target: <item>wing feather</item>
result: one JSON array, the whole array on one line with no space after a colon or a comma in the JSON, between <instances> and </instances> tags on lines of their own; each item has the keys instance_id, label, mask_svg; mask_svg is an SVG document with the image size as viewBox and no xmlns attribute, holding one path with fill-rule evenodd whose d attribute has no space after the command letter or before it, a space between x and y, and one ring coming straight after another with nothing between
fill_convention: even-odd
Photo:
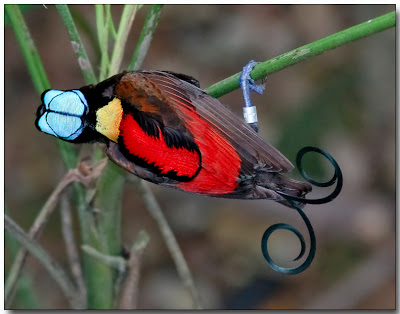
<instances>
[{"instance_id":1,"label":"wing feather","mask_svg":"<svg viewBox=\"0 0 400 314\"><path fill-rule=\"evenodd\" d=\"M242 174L253 174L255 166L265 171L272 172L286 172L292 170L293 166L288 159L272 146L263 140L245 121L216 99L212 97L194 85L175 77L168 73L156 71L141 71L136 73L139 75L145 75L146 79L153 83L158 87L165 99L168 105L171 106L181 119L185 125L188 117L184 116L180 108L190 109L194 109L200 117L204 119L216 129L225 138L229 140L238 153L242 160Z\"/></svg>"}]
</instances>

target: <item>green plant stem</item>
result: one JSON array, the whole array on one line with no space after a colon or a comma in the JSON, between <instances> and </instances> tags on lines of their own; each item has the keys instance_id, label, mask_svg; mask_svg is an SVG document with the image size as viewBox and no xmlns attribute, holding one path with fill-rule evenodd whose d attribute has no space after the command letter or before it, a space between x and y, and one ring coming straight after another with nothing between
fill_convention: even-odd
<instances>
[{"instance_id":1,"label":"green plant stem","mask_svg":"<svg viewBox=\"0 0 400 314\"><path fill-rule=\"evenodd\" d=\"M36 4L23 4L25 5L20 5L21 14L22 13L32 11L33 11L37 10L39 6ZM4 25L5 27L10 25L11 21L10 23L9 15L8 17L7 11L5 11L4 16Z\"/></svg>"},{"instance_id":2,"label":"green plant stem","mask_svg":"<svg viewBox=\"0 0 400 314\"><path fill-rule=\"evenodd\" d=\"M117 34L113 21L111 13L111 6L110 4L106 4L105 6L106 14L106 23L112 36L115 41Z\"/></svg>"},{"instance_id":3,"label":"green plant stem","mask_svg":"<svg viewBox=\"0 0 400 314\"><path fill-rule=\"evenodd\" d=\"M104 13L105 5L99 4L95 5L96 16L97 32L100 51L101 56L100 67L99 81L103 81L106 77L108 71L109 65L110 60L108 54L108 34L109 28L106 21L105 22ZM105 9L109 11L109 7Z\"/></svg>"},{"instance_id":4,"label":"green plant stem","mask_svg":"<svg viewBox=\"0 0 400 314\"><path fill-rule=\"evenodd\" d=\"M97 82L97 80L92 68L92 67L87 54L75 25L68 7L68 5L58 4L56 6L59 13L68 31L71 38L71 43L74 50L78 58L78 62L84 76L85 80L88 84L93 84Z\"/></svg>"},{"instance_id":5,"label":"green plant stem","mask_svg":"<svg viewBox=\"0 0 400 314\"><path fill-rule=\"evenodd\" d=\"M76 27L79 31L81 37L86 38L91 51L93 52L92 63L98 64L100 59L100 52L98 48L98 43L96 31L95 27L92 25L91 21L87 18L86 13L76 6L69 7L74 23L75 22ZM93 59L95 60L93 63Z\"/></svg>"},{"instance_id":6,"label":"green plant stem","mask_svg":"<svg viewBox=\"0 0 400 314\"><path fill-rule=\"evenodd\" d=\"M123 186L125 181L125 177L122 169L113 163L108 161L101 176L99 178L96 183L95 197L91 203L96 212L96 223L93 222L93 232L91 232L91 240L83 243L93 248L106 255L119 255L121 247L121 213ZM89 261L90 266L85 267L85 271L87 287L88 305L88 309L111 309L114 303L114 283L117 275L115 271L94 257L89 255L84 255L84 260Z\"/></svg>"},{"instance_id":7,"label":"green plant stem","mask_svg":"<svg viewBox=\"0 0 400 314\"><path fill-rule=\"evenodd\" d=\"M79 207L79 215L83 237L83 244L90 246L106 254L118 254L120 246L120 218L122 194L122 188L124 180L116 166L108 162L104 172L98 180L94 191L95 195L94 199L90 201L92 209L98 212L95 217L89 208ZM113 293L114 271L102 263L91 256L85 255L83 256L85 280L87 288L87 300L88 308L93 309L111 309L113 302ZM71 37L71 41L79 40L79 47L84 52L84 47L80 40L73 22L68 16L68 7L63 5L57 5L60 13L66 15L63 19ZM85 69L81 67L85 80L89 84L97 83L94 75L88 75ZM103 10L97 9L97 17L104 21ZM102 54L107 49L105 42L101 42ZM108 61L103 59L104 67ZM99 152L100 148L96 147L95 151ZM105 29L100 28L104 35ZM87 195L93 191L88 190ZM82 57L77 52L78 58Z\"/></svg>"},{"instance_id":8,"label":"green plant stem","mask_svg":"<svg viewBox=\"0 0 400 314\"><path fill-rule=\"evenodd\" d=\"M96 216L96 224L93 223L89 241L84 243L107 255L118 255L120 250L121 203L124 180L121 169L112 163L108 162L104 172L97 182L96 187L95 196L92 203L94 208L99 212ZM103 79L106 72L109 77L117 72L121 63L125 45L136 11L141 6L133 5L125 5L119 26L111 61L108 60L108 28L112 26L110 6L102 7L96 7L96 13L99 36L99 42L102 55L102 68L100 75ZM91 267L85 267L85 272L88 291L88 307L94 309L108 309L112 307L113 301L113 286L115 272L114 271L91 256L85 255L85 260L90 262ZM69 30L71 37L74 31L69 29L74 26L72 21L64 19L66 26ZM94 155L99 156L100 149L96 146ZM104 19L104 7L106 11L106 22ZM87 83L93 83L86 78ZM70 38L73 42L76 39ZM88 217L88 219L93 219L93 217ZM60 8L68 8L64 6ZM83 48L83 44L79 45Z\"/></svg>"},{"instance_id":9,"label":"green plant stem","mask_svg":"<svg viewBox=\"0 0 400 314\"><path fill-rule=\"evenodd\" d=\"M97 182L95 194L92 205L99 212L96 216L96 224L91 228L94 229L88 242L83 242L106 255L118 255L120 251L121 239L120 241L121 207L122 195L124 180L121 169L109 161L102 175ZM103 78L106 72L109 77L117 72L121 63L125 45L135 14L139 6L135 5L125 5L119 26L111 61L108 60L108 28L112 24L110 6L102 7L96 7L96 13L99 36L99 42L102 55L102 69L99 75ZM113 283L115 280L115 273L114 271L91 256L85 255L85 260L90 262L91 267L85 267L85 272L88 291L88 307L94 309L108 309L112 307L113 303ZM64 21L67 28L73 27L73 21ZM95 147L95 156L102 155L99 148ZM104 19L104 7L106 11L106 22ZM69 30L71 37L74 32ZM86 78L87 83L93 83ZM79 45L83 48L83 44Z\"/></svg>"},{"instance_id":10,"label":"green plant stem","mask_svg":"<svg viewBox=\"0 0 400 314\"><path fill-rule=\"evenodd\" d=\"M262 79L273 73L277 72L299 62L320 54L348 43L376 33L383 31L396 25L396 16L394 11L349 28L293 50L274 58L256 65L251 72L251 78L255 80ZM223 80L212 85L205 90L209 95L218 98L240 87L239 82L241 71Z\"/></svg>"},{"instance_id":11,"label":"green plant stem","mask_svg":"<svg viewBox=\"0 0 400 314\"><path fill-rule=\"evenodd\" d=\"M99 238L99 246L92 244L90 246L106 255L119 255L121 242L120 236L121 218L121 207L123 187L125 180L122 169L109 161L102 175L97 182L96 187L96 195L93 202L93 206L100 211L97 221L97 231ZM88 289L88 304L89 308L111 308L113 305L114 290L113 289L113 282L115 282L115 272L104 264L90 256L87 257L96 262L103 272L103 276L91 276L90 281L91 289ZM118 72L122 58L126 41L138 7L137 5L125 5L119 25L113 52L108 71L107 76L110 76ZM110 27L110 22L112 25L110 7L106 7L106 27ZM95 150L96 157L99 153L98 146ZM107 49L104 45L102 48Z\"/></svg>"},{"instance_id":12,"label":"green plant stem","mask_svg":"<svg viewBox=\"0 0 400 314\"><path fill-rule=\"evenodd\" d=\"M120 236L121 216L121 207L123 187L125 180L122 169L109 161L104 172L97 182L96 187L97 192L94 201L94 207L101 210L97 225L101 246L90 245L94 248L107 255L119 255L121 242ZM125 45L130 29L139 6L135 5L125 5L122 14L111 59L107 76L110 76L118 72L121 63ZM93 286L102 287L102 290L98 290L96 294L94 289L88 290L89 294L89 308L111 308L113 304L113 286L112 284L115 280L115 273L109 268L107 268L112 276L107 277L113 282L106 285L101 282L106 277L95 278L91 278ZM106 7L106 28L113 24L111 18L110 7ZM101 301L101 307L98 306Z\"/></svg>"},{"instance_id":13,"label":"green plant stem","mask_svg":"<svg viewBox=\"0 0 400 314\"><path fill-rule=\"evenodd\" d=\"M129 66L128 68L130 71L139 69L141 66L145 56L148 50L160 17L163 6L162 4L153 4L150 8L145 20L138 42Z\"/></svg>"},{"instance_id":14,"label":"green plant stem","mask_svg":"<svg viewBox=\"0 0 400 314\"><path fill-rule=\"evenodd\" d=\"M80 296L76 292L75 287L62 268L55 260L51 258L45 250L34 240L27 235L12 219L5 215L4 219L5 229L16 239L34 256L38 259L57 283L71 304L72 308L77 309L83 309L83 301Z\"/></svg>"},{"instance_id":15,"label":"green plant stem","mask_svg":"<svg viewBox=\"0 0 400 314\"><path fill-rule=\"evenodd\" d=\"M36 47L25 22L18 5L5 5L5 8L9 17L24 58L35 88L39 95L45 90L50 88L50 84L49 82ZM76 166L77 156L72 144L62 141L58 141L59 149L64 162L69 170Z\"/></svg>"},{"instance_id":16,"label":"green plant stem","mask_svg":"<svg viewBox=\"0 0 400 314\"><path fill-rule=\"evenodd\" d=\"M20 10L18 5L5 5L5 8L10 18L11 23L25 60L27 67L32 79L35 88L39 95L45 90L51 88L38 53ZM63 160L68 169L71 169L75 167L77 162L77 154L72 144L58 140L58 146ZM84 197L84 190L80 185L76 184L74 186L78 205L81 210L82 215L84 218L86 207ZM85 239L85 230L82 231L83 236ZM80 221L84 221L83 217ZM10 300L11 303L12 296Z\"/></svg>"},{"instance_id":17,"label":"green plant stem","mask_svg":"<svg viewBox=\"0 0 400 314\"><path fill-rule=\"evenodd\" d=\"M33 40L25 23L22 14L18 5L13 5L7 4L5 8L10 20L12 26L24 57L30 74L36 90L38 90L40 93L46 89L48 89L50 85L48 81L37 50L34 44Z\"/></svg>"},{"instance_id":18,"label":"green plant stem","mask_svg":"<svg viewBox=\"0 0 400 314\"><path fill-rule=\"evenodd\" d=\"M125 5L122 13L120 23L118 29L113 51L110 63L110 67L109 71L108 76L112 76L118 72L121 64L125 45L127 40L130 29L137 11L140 6L138 5Z\"/></svg>"},{"instance_id":19,"label":"green plant stem","mask_svg":"<svg viewBox=\"0 0 400 314\"><path fill-rule=\"evenodd\" d=\"M89 309L110 309L113 303L113 271L108 267L91 256L83 255L83 269L87 291L87 305ZM94 209L101 211L98 215L101 222L102 220L104 207L98 202L87 199L92 190L86 190L86 194L83 190L79 196L81 200L78 207L79 219L81 230L83 245L88 245L106 253L108 245L103 245L104 233L97 223L98 221L93 214ZM87 60L86 64L90 64L86 51L80 38L70 14L67 5L57 5L58 10L63 19L65 25L71 38L71 42L77 42L80 49L75 51L79 60ZM95 84L97 81L92 69L88 70L81 66L82 73L87 84ZM119 235L119 221L114 231ZM120 211L117 207L113 207L116 212ZM108 180L103 175L101 180ZM121 217L117 213L116 217ZM115 223L115 218L111 220Z\"/></svg>"},{"instance_id":20,"label":"green plant stem","mask_svg":"<svg viewBox=\"0 0 400 314\"><path fill-rule=\"evenodd\" d=\"M101 231L100 235L104 253L111 255L117 255L120 253L121 245L120 231L121 219L121 212L123 188L125 181L124 170L112 162L108 161L103 173L97 181L96 185L97 193L94 202L95 208L101 209L101 215L98 220L97 224L99 231Z\"/></svg>"}]
</instances>

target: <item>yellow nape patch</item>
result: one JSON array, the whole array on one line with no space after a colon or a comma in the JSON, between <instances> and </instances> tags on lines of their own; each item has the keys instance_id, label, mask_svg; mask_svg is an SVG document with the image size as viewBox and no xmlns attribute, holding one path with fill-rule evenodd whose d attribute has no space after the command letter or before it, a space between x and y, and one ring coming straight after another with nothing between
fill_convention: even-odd
<instances>
[{"instance_id":1,"label":"yellow nape patch","mask_svg":"<svg viewBox=\"0 0 400 314\"><path fill-rule=\"evenodd\" d=\"M96 130L114 142L118 142L119 130L120 123L122 118L123 110L121 105L121 101L117 98L115 98L105 106L97 110L96 115L96 119L97 121L96 126Z\"/></svg>"}]
</instances>

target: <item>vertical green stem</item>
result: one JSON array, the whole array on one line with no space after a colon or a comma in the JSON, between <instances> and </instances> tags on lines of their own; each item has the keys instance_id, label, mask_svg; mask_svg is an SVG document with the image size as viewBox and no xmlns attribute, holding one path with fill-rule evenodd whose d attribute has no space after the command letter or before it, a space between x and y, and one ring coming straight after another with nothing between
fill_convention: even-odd
<instances>
[{"instance_id":1,"label":"vertical green stem","mask_svg":"<svg viewBox=\"0 0 400 314\"><path fill-rule=\"evenodd\" d=\"M39 95L45 90L51 88L35 45L18 6L19 5L6 5L5 8L7 12L25 60L29 72L36 90ZM72 144L62 141L57 141L62 158L68 169L75 167L77 162L77 154ZM78 206L85 209L84 190L79 184L74 185ZM82 233L82 237L86 239L84 230ZM81 221L85 221L83 217Z\"/></svg>"},{"instance_id":2,"label":"vertical green stem","mask_svg":"<svg viewBox=\"0 0 400 314\"><path fill-rule=\"evenodd\" d=\"M109 67L108 44L108 32L109 28L105 20L104 15L104 9L109 12L109 6L105 9L105 5L99 4L95 5L96 16L97 32L99 45L100 49L101 59L99 81L103 81L106 77L107 72Z\"/></svg>"},{"instance_id":3,"label":"vertical green stem","mask_svg":"<svg viewBox=\"0 0 400 314\"><path fill-rule=\"evenodd\" d=\"M40 93L51 86L47 78L38 53L31 36L18 5L13 5L7 4L5 8L10 20L12 26L14 30L17 40L20 46L35 88L39 93Z\"/></svg>"},{"instance_id":4,"label":"vertical green stem","mask_svg":"<svg viewBox=\"0 0 400 314\"><path fill-rule=\"evenodd\" d=\"M83 242L84 245L88 245L105 254L112 255L118 255L120 250L120 218L122 194L122 189L124 180L119 171L115 169L116 166L109 163L96 184L95 196L91 204L91 208L97 213L93 213L87 208L80 208L80 212L85 215L85 219L81 221L81 229L86 235ZM113 296L114 273L112 269L98 260L89 255L84 254L84 266L85 278L87 286L88 308L93 309L110 309L113 304ZM106 67L108 62L108 56L107 52L108 39L101 36L108 36L108 30L104 18L104 7L96 6L96 16L98 20L99 41L102 55L102 66ZM57 6L71 37L71 42L77 42L79 46L79 51L76 51L79 58L87 58L83 44L80 39L73 21L69 14L68 6L64 5ZM95 83L96 79L91 71L81 67L84 76L87 83ZM101 75L105 74L107 69L101 69ZM85 225L82 224L83 221L87 221ZM90 64L89 59L87 59L87 64ZM99 23L103 23L104 28Z\"/></svg>"},{"instance_id":5,"label":"vertical green stem","mask_svg":"<svg viewBox=\"0 0 400 314\"><path fill-rule=\"evenodd\" d=\"M114 25L111 13L111 6L110 4L106 4L105 6L106 14L106 24L109 30L110 31L113 38L115 40L117 36L117 31L116 33L115 25Z\"/></svg>"},{"instance_id":6,"label":"vertical green stem","mask_svg":"<svg viewBox=\"0 0 400 314\"><path fill-rule=\"evenodd\" d=\"M104 236L102 240L104 250L103 252L110 255L118 255L120 248L120 221L122 193L125 180L122 169L109 161L104 171L99 179L96 186L97 190L97 194L94 203L96 208L101 208L102 211L99 220L98 226ZM138 5L125 5L121 17L115 42L108 75L110 76L118 72L122 59L127 38L136 13L140 6ZM106 7L106 19L111 19L110 7ZM109 22L105 23L108 28Z\"/></svg>"},{"instance_id":7,"label":"vertical green stem","mask_svg":"<svg viewBox=\"0 0 400 314\"><path fill-rule=\"evenodd\" d=\"M116 74L119 70L122 60L124 49L129 32L136 13L140 6L138 5L125 5L122 13L120 23L118 29L113 52L111 59L109 72L109 76Z\"/></svg>"},{"instance_id":8,"label":"vertical green stem","mask_svg":"<svg viewBox=\"0 0 400 314\"><path fill-rule=\"evenodd\" d=\"M121 211L123 187L125 180L122 169L109 161L103 173L98 180L96 186L96 196L94 200L94 207L101 210L97 224L101 245L101 252L108 255L119 255L121 246L120 232L121 222ZM118 72L122 60L125 44L138 7L137 5L125 5L121 18L117 33L111 60L109 63L108 77ZM89 302L97 303L104 300L100 294L89 295ZM110 7L106 7L106 27L110 27L110 23L113 24L111 18ZM112 290L107 289L107 306L112 307ZM97 285L102 286L100 277ZM116 277L112 277L113 283Z\"/></svg>"},{"instance_id":9,"label":"vertical green stem","mask_svg":"<svg viewBox=\"0 0 400 314\"><path fill-rule=\"evenodd\" d=\"M93 84L97 82L97 80L92 68L92 67L87 54L75 25L68 7L69 6L60 4L56 6L61 17L62 18L71 38L71 43L74 50L78 58L78 62L81 69L86 82L89 84Z\"/></svg>"},{"instance_id":10,"label":"vertical green stem","mask_svg":"<svg viewBox=\"0 0 400 314\"><path fill-rule=\"evenodd\" d=\"M96 185L97 193L94 203L96 208L101 208L101 212L98 221L98 229L103 249L103 253L110 255L119 255L121 250L120 225L121 227L121 210L123 194L123 188L125 181L124 170L112 162L108 162L101 176L98 180Z\"/></svg>"},{"instance_id":11,"label":"vertical green stem","mask_svg":"<svg viewBox=\"0 0 400 314\"><path fill-rule=\"evenodd\" d=\"M45 90L50 88L50 84L48 80L38 52L28 29L18 6L19 5L4 5L7 12L14 30L16 37L21 49L35 88L39 95ZM77 163L77 155L73 145L64 141L57 141L61 155L68 169L75 167ZM77 190L84 192L82 188L78 187Z\"/></svg>"},{"instance_id":12,"label":"vertical green stem","mask_svg":"<svg viewBox=\"0 0 400 314\"><path fill-rule=\"evenodd\" d=\"M132 70L136 70L140 68L149 48L151 41L159 20L163 6L162 4L153 4L150 8L145 20L136 48L132 57L131 62L128 69L132 71Z\"/></svg>"},{"instance_id":13,"label":"vertical green stem","mask_svg":"<svg viewBox=\"0 0 400 314\"><path fill-rule=\"evenodd\" d=\"M103 253L109 255L118 255L120 251L120 245L121 205L124 180L121 169L112 163L108 163L103 173L96 183L96 194L92 204L97 211L96 218L95 231L91 233L91 237L88 244ZM119 25L111 61L108 60L108 34L109 28L112 24L110 6L96 6L96 12L99 43L102 56L100 77L103 79L108 67L108 76L112 75L118 72L121 63L125 45L135 14L140 6L136 5L125 5ZM113 288L114 276L113 272L109 267L94 259L90 256L85 257L90 260L91 269L86 268L86 271L91 273L87 276L88 294L88 304L89 308L98 309L104 309L111 308L113 301ZM73 22L65 12L68 12L68 6L58 6L60 12L67 16L67 18L63 17L65 24L69 31L72 41L79 42L79 46L84 52L84 48L80 40ZM104 20L104 7L106 11L106 17Z\"/></svg>"}]
</instances>

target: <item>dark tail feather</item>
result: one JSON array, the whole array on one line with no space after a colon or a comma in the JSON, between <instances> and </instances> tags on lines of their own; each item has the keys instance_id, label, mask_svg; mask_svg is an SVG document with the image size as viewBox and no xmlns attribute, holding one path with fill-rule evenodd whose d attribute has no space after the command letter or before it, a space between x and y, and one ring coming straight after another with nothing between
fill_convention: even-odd
<instances>
[{"instance_id":1,"label":"dark tail feather","mask_svg":"<svg viewBox=\"0 0 400 314\"><path fill-rule=\"evenodd\" d=\"M282 183L281 189L279 189L279 191L285 194L292 196L299 197L303 197L312 190L312 185L307 182L298 181L293 179L284 177L285 176L280 176L280 180ZM280 195L284 199L281 201L277 201L280 203L286 206L292 207L295 206L302 208L306 205L305 204L300 202L286 199L284 196Z\"/></svg>"},{"instance_id":2,"label":"dark tail feather","mask_svg":"<svg viewBox=\"0 0 400 314\"><path fill-rule=\"evenodd\" d=\"M280 182L276 184L279 186L277 190L284 193L292 196L301 197L305 196L307 193L311 192L312 188L311 183L299 181L279 175L278 180L276 181Z\"/></svg>"},{"instance_id":3,"label":"dark tail feather","mask_svg":"<svg viewBox=\"0 0 400 314\"><path fill-rule=\"evenodd\" d=\"M274 200L284 205L292 208L296 206L303 208L305 204L297 201L290 201L286 198L277 192L291 196L299 197L303 197L312 190L312 186L307 182L298 181L284 176L280 174L276 173L266 173L266 177L259 178L255 190L257 198L265 198Z\"/></svg>"}]
</instances>

